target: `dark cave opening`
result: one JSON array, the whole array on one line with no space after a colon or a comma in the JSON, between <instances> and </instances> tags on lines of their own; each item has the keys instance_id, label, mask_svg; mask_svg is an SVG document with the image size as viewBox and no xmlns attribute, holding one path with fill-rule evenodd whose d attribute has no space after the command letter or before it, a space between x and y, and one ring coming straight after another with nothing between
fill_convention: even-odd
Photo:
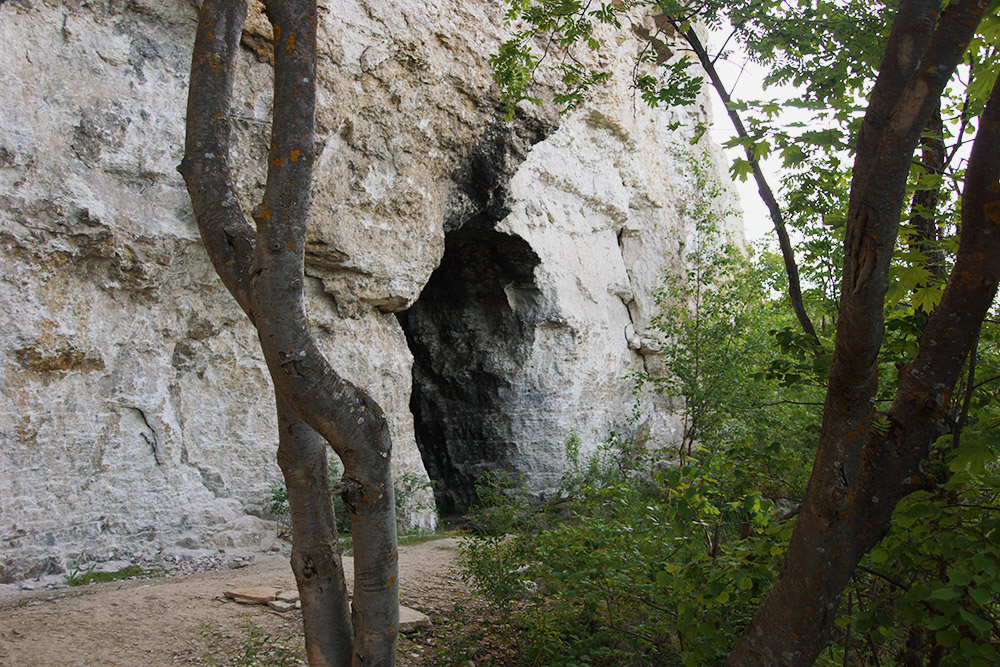
<instances>
[{"instance_id":1,"label":"dark cave opening","mask_svg":"<svg viewBox=\"0 0 1000 667\"><path fill-rule=\"evenodd\" d=\"M509 181L532 147L556 128L549 120L521 116L509 124L498 118L488 126L473 149L452 174L455 185L444 224L445 248L441 262L411 308L397 315L414 358L411 403L417 444L433 486L438 509L442 515L458 514L477 501L476 484L485 473L512 470L518 448L509 407L515 403L511 381L527 359L533 342L540 294L534 282L534 271L540 260L524 239L495 230L496 224L508 215Z\"/></svg>"},{"instance_id":2,"label":"dark cave opening","mask_svg":"<svg viewBox=\"0 0 1000 667\"><path fill-rule=\"evenodd\" d=\"M417 443L428 473L433 482L438 510L444 515L461 512L477 501L476 482L486 473L511 470L510 461L518 452L507 405L515 402L511 382L528 356L533 341L538 297L533 275L539 259L523 239L496 231L491 216L482 215L447 235L444 257L412 308L398 315L414 358L411 403Z\"/></svg>"}]
</instances>

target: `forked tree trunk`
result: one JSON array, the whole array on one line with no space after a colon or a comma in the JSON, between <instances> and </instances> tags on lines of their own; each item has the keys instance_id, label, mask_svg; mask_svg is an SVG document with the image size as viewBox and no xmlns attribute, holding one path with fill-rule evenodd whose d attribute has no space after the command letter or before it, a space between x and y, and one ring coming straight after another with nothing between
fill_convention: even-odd
<instances>
[{"instance_id":1,"label":"forked tree trunk","mask_svg":"<svg viewBox=\"0 0 1000 667\"><path fill-rule=\"evenodd\" d=\"M385 414L370 396L338 375L316 346L305 315L303 295L306 218L309 208L314 135L317 13L314 0L267 0L265 6L274 30L275 75L271 148L264 199L254 212L255 230L240 209L229 168L229 140L233 77L246 8L245 0L205 0L199 16L189 93L185 157L179 169L187 183L201 235L218 274L256 328L275 391L279 423L279 461L288 487L293 539L293 568L302 598L308 657L311 666L384 666L394 664L398 621L398 596L395 512L390 470L391 444ZM354 602L349 618L343 569L337 544L324 447L332 446L344 465L344 475L335 488L349 507L355 554Z\"/></svg>"},{"instance_id":2,"label":"forked tree trunk","mask_svg":"<svg viewBox=\"0 0 1000 667\"><path fill-rule=\"evenodd\" d=\"M910 163L920 135L985 10L987 0L953 0L938 18L939 0L904 0L900 5L860 135L848 214L840 315L817 455L809 483L779 577L731 654L728 665L811 665L827 643L842 593L861 557L888 532L893 511L901 497L925 484L919 468L936 439L946 431L949 399L983 319L994 300L1000 278L1000 126L1000 81L992 91L970 157L963 194L960 248L943 297L924 329L915 360L900 372L899 385L889 412L876 415L877 359L883 336L883 307Z\"/></svg>"}]
</instances>

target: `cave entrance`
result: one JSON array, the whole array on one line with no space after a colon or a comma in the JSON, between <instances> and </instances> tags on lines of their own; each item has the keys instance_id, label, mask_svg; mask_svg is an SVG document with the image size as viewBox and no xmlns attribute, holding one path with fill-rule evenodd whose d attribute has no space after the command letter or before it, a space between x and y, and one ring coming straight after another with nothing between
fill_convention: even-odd
<instances>
[{"instance_id":1,"label":"cave entrance","mask_svg":"<svg viewBox=\"0 0 1000 667\"><path fill-rule=\"evenodd\" d=\"M429 476L434 482L436 503L443 516L461 512L477 501L476 483L485 473L514 470L512 463L518 454L509 407L516 399L511 381L527 360L532 346L540 294L534 282L534 270L540 260L523 239L495 230L496 217L484 212L446 234L443 258L412 308L398 315L414 358L411 402L416 440Z\"/></svg>"}]
</instances>

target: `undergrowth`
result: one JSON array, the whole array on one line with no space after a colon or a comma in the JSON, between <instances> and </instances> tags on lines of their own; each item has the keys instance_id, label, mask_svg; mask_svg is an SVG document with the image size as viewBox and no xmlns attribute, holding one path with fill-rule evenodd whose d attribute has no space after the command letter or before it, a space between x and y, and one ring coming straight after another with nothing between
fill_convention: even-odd
<instances>
[{"instance_id":1,"label":"undergrowth","mask_svg":"<svg viewBox=\"0 0 1000 667\"><path fill-rule=\"evenodd\" d=\"M228 647L224 638L217 632L205 628L202 633L209 641L209 647L201 656L201 664L211 667L299 667L307 664L299 657L300 652L293 647L295 641L292 637L281 638L275 637L267 633L254 623L248 614L242 633L242 637L236 647Z\"/></svg>"},{"instance_id":2,"label":"undergrowth","mask_svg":"<svg viewBox=\"0 0 1000 667\"><path fill-rule=\"evenodd\" d=\"M130 565L116 571L105 572L103 571L95 571L96 565L92 565L84 571L79 568L75 569L67 575L66 582L68 586L80 586L95 583L105 583L133 577L143 576L155 573L155 570L148 570L136 565Z\"/></svg>"},{"instance_id":3,"label":"undergrowth","mask_svg":"<svg viewBox=\"0 0 1000 667\"><path fill-rule=\"evenodd\" d=\"M653 474L653 455L608 447L569 474L561 501L538 505L529 503L525 495L496 480L487 480L481 492L492 505L478 517L487 530L462 542L461 558L466 577L491 604L499 622L508 624L524 665L700 665L721 663L736 634L768 589L789 533L790 522L780 520L775 502L749 489L728 483L731 462L725 452L696 452L690 465L664 468Z\"/></svg>"}]
</instances>

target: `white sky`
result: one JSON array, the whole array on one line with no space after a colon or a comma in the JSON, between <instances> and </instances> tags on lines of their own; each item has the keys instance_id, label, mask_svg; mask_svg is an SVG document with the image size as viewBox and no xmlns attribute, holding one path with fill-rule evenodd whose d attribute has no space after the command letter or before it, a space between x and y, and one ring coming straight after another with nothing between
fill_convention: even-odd
<instances>
[{"instance_id":1,"label":"white sky","mask_svg":"<svg viewBox=\"0 0 1000 667\"><path fill-rule=\"evenodd\" d=\"M734 53L729 60L720 59L716 64L716 68L734 100L764 100L793 94L794 88L783 86L763 90L763 70L745 57L735 44L735 40L731 40L726 48ZM773 234L773 225L766 207L760 197L755 180L750 175L745 182L736 180L735 185L740 198L747 241L756 241ZM709 131L712 139L721 144L734 137L736 133L724 106L712 88L713 125ZM780 158L771 158L762 162L762 169L776 197L780 197ZM721 31L710 35L709 52L714 53L728 34ZM746 157L741 147L724 149L730 162L735 157ZM784 108L781 113L783 120L790 111ZM809 114L805 114L799 120L807 120Z\"/></svg>"}]
</instances>

